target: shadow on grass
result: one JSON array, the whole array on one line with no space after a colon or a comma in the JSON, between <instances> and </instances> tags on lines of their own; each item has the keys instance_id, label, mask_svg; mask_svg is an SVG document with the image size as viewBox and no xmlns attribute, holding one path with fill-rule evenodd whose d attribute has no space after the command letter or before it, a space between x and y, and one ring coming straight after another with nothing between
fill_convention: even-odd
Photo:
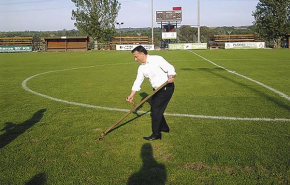
<instances>
[{"instance_id":1,"label":"shadow on grass","mask_svg":"<svg viewBox=\"0 0 290 185\"><path fill-rule=\"evenodd\" d=\"M13 141L31 127L37 123L41 120L46 109L42 109L33 114L33 115L31 118L19 124L15 124L10 122L5 123L6 126L0 131L6 131L5 133L0 136L0 149L4 147Z\"/></svg>"},{"instance_id":2,"label":"shadow on grass","mask_svg":"<svg viewBox=\"0 0 290 185\"><path fill-rule=\"evenodd\" d=\"M153 155L153 151L152 147L150 143L144 143L141 149L141 156L143 163L142 167L139 171L131 175L128 180L127 185L163 185L166 183L167 179L167 173L165 165L157 162L154 158Z\"/></svg>"},{"instance_id":3,"label":"shadow on grass","mask_svg":"<svg viewBox=\"0 0 290 185\"><path fill-rule=\"evenodd\" d=\"M25 183L25 185L41 185L46 184L47 180L46 174L44 173L40 173L36 175L32 178L32 179Z\"/></svg>"},{"instance_id":4,"label":"shadow on grass","mask_svg":"<svg viewBox=\"0 0 290 185\"><path fill-rule=\"evenodd\" d=\"M137 116L125 122L118 126L117 126L111 130L106 134L108 134L113 131L123 126L124 126L129 123L141 117L142 116L143 116L150 112L150 110L147 111L141 114L137 114Z\"/></svg>"},{"instance_id":5,"label":"shadow on grass","mask_svg":"<svg viewBox=\"0 0 290 185\"><path fill-rule=\"evenodd\" d=\"M150 104L151 98L149 98L149 99L137 108L133 113L137 115L138 116L139 116L138 111L139 110L143 107L144 103L146 103L146 102ZM140 94L140 95L142 98L140 102L145 99L148 95L147 93L143 92L141 93Z\"/></svg>"},{"instance_id":6,"label":"shadow on grass","mask_svg":"<svg viewBox=\"0 0 290 185\"><path fill-rule=\"evenodd\" d=\"M133 121L139 118L144 115L145 115L151 111L149 110L141 114L138 114L138 110L141 109L146 102L150 104L150 99L149 99L145 102L132 112L132 113L136 115L137 116L125 122L118 126L117 126L111 130L106 134L108 134L113 131ZM142 98L140 102L148 96L148 94L144 92L140 93L140 95Z\"/></svg>"},{"instance_id":7,"label":"shadow on grass","mask_svg":"<svg viewBox=\"0 0 290 185\"><path fill-rule=\"evenodd\" d=\"M194 69L192 68L181 68L181 70L190 71L194 71Z\"/></svg>"},{"instance_id":8,"label":"shadow on grass","mask_svg":"<svg viewBox=\"0 0 290 185\"><path fill-rule=\"evenodd\" d=\"M284 103L276 98L269 96L263 92L249 86L242 83L236 81L232 79L216 73L213 71L224 71L224 69L220 68L211 69L207 68L199 68L199 70L205 71L215 75L219 77L229 81L233 83L237 84L250 90L258 94L262 97L274 103L284 109L288 110L288 111L290 110L290 106Z\"/></svg>"}]
</instances>

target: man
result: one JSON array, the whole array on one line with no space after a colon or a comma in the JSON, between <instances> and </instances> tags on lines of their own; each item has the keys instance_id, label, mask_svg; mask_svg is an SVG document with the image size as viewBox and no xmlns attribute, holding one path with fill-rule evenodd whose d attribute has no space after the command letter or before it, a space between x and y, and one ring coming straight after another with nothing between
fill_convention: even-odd
<instances>
[{"instance_id":1,"label":"man","mask_svg":"<svg viewBox=\"0 0 290 185\"><path fill-rule=\"evenodd\" d=\"M169 132L169 128L163 115L168 104L174 92L174 79L176 75L175 68L162 57L155 55L148 55L147 50L142 46L138 46L131 51L133 55L135 60L140 64L138 71L137 76L133 84L131 94L127 97L127 101L132 103L135 95L137 91L140 91L144 78L148 78L154 90L159 87L167 81L169 83L157 92L157 93L152 96L151 100L152 134L147 137L142 137L146 140L154 140L161 139L162 135L161 136L161 131L165 132Z\"/></svg>"}]
</instances>

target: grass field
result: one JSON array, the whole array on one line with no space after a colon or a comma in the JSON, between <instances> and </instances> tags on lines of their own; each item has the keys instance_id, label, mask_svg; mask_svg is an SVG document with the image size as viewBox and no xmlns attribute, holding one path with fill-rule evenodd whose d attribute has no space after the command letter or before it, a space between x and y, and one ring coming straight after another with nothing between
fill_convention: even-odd
<instances>
[{"instance_id":1,"label":"grass field","mask_svg":"<svg viewBox=\"0 0 290 185\"><path fill-rule=\"evenodd\" d=\"M164 133L161 141L146 142L142 137L152 134L148 101L135 113L131 114L101 141L97 140L103 132L131 109L132 105L126 102L125 98L130 94L132 84L135 78L138 65L134 60L130 52L106 51L66 53L0 53L0 157L0 184L127 184L131 185L180 184L290 184L290 50L201 50L199 51L151 51L150 54L157 54L162 56L175 66L177 74L175 92L166 111L166 117L171 130L170 134ZM136 103L152 92L149 82L145 80L140 91L135 98Z\"/></svg>"}]
</instances>

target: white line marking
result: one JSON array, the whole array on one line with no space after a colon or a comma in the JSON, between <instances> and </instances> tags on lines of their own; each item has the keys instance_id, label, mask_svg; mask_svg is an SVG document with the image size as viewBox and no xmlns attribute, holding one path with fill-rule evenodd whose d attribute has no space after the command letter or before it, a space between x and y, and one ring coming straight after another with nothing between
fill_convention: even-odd
<instances>
[{"instance_id":1,"label":"white line marking","mask_svg":"<svg viewBox=\"0 0 290 185\"><path fill-rule=\"evenodd\" d=\"M180 117L189 117L194 118L209 119L226 120L230 120L239 121L237 120L244 121L275 121L290 122L290 119L284 118L248 118L232 117L218 116L214 116L198 115L182 114L177 114L165 113L165 115Z\"/></svg>"},{"instance_id":2,"label":"white line marking","mask_svg":"<svg viewBox=\"0 0 290 185\"><path fill-rule=\"evenodd\" d=\"M190 52L207 61L212 64L229 72L230 73L234 74L241 77L258 84L259 85L266 88L267 89L272 91L284 98L288 100L289 101L290 101L290 97L287 95L275 89L260 82L252 79L248 77L230 70L211 61L212 60L207 59L204 57L192 51L190 51Z\"/></svg>"},{"instance_id":3,"label":"white line marking","mask_svg":"<svg viewBox=\"0 0 290 185\"><path fill-rule=\"evenodd\" d=\"M52 97L38 92L34 91L27 87L27 82L39 76L51 73L75 70L89 68L98 67L110 65L116 65L133 64L131 63L121 63L119 64L113 64L99 65L83 67L66 69L61 70L57 70L40 73L27 78L22 83L22 88L27 91L35 95L55 101L68 104L85 107L88 108L102 109L112 111L127 112L131 111L127 109L112 108L93 105L69 101ZM208 119L229 120L251 121L275 121L290 122L290 119L284 118L243 118L235 117L215 116L198 115L184 114L177 114L165 113L165 115L179 117L188 117L193 118ZM149 114L148 112L142 111L138 111L138 113L145 113Z\"/></svg>"}]
</instances>

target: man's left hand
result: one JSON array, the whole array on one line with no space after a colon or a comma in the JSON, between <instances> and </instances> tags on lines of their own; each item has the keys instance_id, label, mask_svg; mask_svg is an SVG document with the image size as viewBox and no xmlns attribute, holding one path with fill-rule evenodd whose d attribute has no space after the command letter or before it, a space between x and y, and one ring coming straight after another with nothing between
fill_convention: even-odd
<instances>
[{"instance_id":1,"label":"man's left hand","mask_svg":"<svg viewBox=\"0 0 290 185\"><path fill-rule=\"evenodd\" d=\"M173 83L175 78L175 75L171 75L170 77L169 75L168 83Z\"/></svg>"}]
</instances>

